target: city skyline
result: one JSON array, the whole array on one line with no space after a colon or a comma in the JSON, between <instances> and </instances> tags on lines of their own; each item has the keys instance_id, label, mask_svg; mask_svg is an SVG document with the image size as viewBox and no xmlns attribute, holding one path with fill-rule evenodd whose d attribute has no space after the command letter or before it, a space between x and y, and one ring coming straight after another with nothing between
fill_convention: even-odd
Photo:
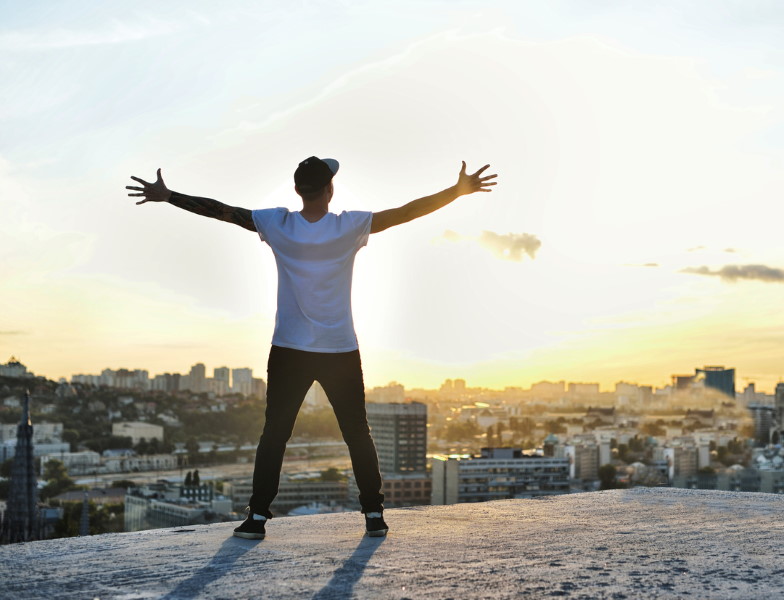
<instances>
[{"instance_id":1,"label":"city skyline","mask_svg":"<svg viewBox=\"0 0 784 600\"><path fill-rule=\"evenodd\" d=\"M8 92L0 103L0 200L4 217L0 225L0 357L15 356L53 380L114 365L142 365L154 372L180 372L193 363L242 364L263 375L275 317L275 260L255 235L165 206L136 206L123 190L131 174L151 178L159 166L172 189L250 208L297 205L291 176L298 161L315 153L341 160L332 210L384 210L452 184L462 159L475 168L489 162L500 179L494 193L459 200L439 213L374 236L357 257L353 294L354 316L368 386L404 379L410 387L433 387L456 373L480 387L500 388L556 379L600 382L605 389L622 379L662 386L685 365L730 365L760 389L772 390L784 374L782 293L784 250L779 242L784 182L784 8L773 2L706 2L587 6L579 2L429 2L308 4L294 8L238 0L216 5L143 2L123 9L77 1L66 6L4 5L0 28L1 70Z\"/></svg>"},{"instance_id":2,"label":"city skyline","mask_svg":"<svg viewBox=\"0 0 784 600\"><path fill-rule=\"evenodd\" d=\"M683 368L669 375L666 382L661 384L622 378L608 384L592 380L575 381L565 377L534 381L500 387L473 385L463 377L449 377L430 387L407 385L398 378L384 383L366 382L366 389L377 390L398 387L404 390L438 390L458 393L462 391L486 389L490 391L503 391L510 388L531 391L537 388L561 386L565 392L573 387L577 390L583 388L593 393L609 393L625 387L638 388L648 388L652 391L663 391L669 389L681 389L692 385L716 387L728 394L731 386L738 395L748 391L754 394L771 396L784 385L784 380L777 381L769 391L747 377L736 378L736 369L722 365L692 366L694 373L687 373L688 368ZM122 380L138 385L141 377L153 390L172 391L170 377L174 377L183 382L200 381L197 390L180 386L173 389L190 389L194 391L210 391L221 394L241 391L246 395L252 394L253 386L264 382L264 377L255 377L253 368L228 366L224 363L211 368L213 376L207 375L210 370L204 362L197 362L182 372L172 371L156 373L144 368L118 367L105 367L94 373L74 373L62 379L71 383L97 384L107 377L114 377L120 372ZM23 371L38 376L45 376L25 366L13 355L6 365L0 364L0 375L4 375L7 369L15 378ZM716 378L726 378L721 385L717 385ZM120 386L104 383L110 387L134 387L130 385Z\"/></svg>"}]
</instances>

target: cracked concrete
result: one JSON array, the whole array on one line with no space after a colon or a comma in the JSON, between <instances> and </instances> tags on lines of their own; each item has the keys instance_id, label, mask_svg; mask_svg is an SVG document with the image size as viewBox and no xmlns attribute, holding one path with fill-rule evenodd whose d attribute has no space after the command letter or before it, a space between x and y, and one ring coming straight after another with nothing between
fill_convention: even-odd
<instances>
[{"instance_id":1,"label":"cracked concrete","mask_svg":"<svg viewBox=\"0 0 784 600\"><path fill-rule=\"evenodd\" d=\"M633 489L559 496L538 500L520 500L388 510L385 515L391 529L387 539L363 536L363 518L358 514L335 514L273 519L268 525L266 540L252 541L231 537L232 523L45 541L0 547L0 598L41 600L240 599L251 598L341 600L351 598L407 599L532 598L767 598L784 596L784 498L775 495L657 488Z\"/></svg>"}]
</instances>

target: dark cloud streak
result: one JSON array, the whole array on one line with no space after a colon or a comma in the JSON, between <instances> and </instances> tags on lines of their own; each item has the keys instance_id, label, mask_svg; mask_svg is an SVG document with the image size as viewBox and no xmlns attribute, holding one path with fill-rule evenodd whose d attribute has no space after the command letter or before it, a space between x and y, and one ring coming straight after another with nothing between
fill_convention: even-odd
<instances>
[{"instance_id":1,"label":"dark cloud streak","mask_svg":"<svg viewBox=\"0 0 784 600\"><path fill-rule=\"evenodd\" d=\"M685 273L707 276L719 277L722 281L733 282L740 280L753 280L765 282L784 283L784 270L763 265L727 265L716 270L712 270L706 266L684 268L680 272Z\"/></svg>"}]
</instances>

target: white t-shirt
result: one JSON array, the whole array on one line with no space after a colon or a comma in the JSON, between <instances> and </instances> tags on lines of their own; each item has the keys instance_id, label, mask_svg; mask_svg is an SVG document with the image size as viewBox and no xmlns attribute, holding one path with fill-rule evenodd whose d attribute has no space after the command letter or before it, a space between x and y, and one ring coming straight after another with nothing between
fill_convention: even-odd
<instances>
[{"instance_id":1,"label":"white t-shirt","mask_svg":"<svg viewBox=\"0 0 784 600\"><path fill-rule=\"evenodd\" d=\"M352 351L358 349L351 308L351 289L354 259L359 249L368 243L373 213L358 211L344 212L340 214L328 213L317 222L310 223L298 212L292 212L285 208L252 210L252 217L260 238L270 246L276 259L278 275L277 309L273 345L306 351L333 353Z\"/></svg>"}]
</instances>

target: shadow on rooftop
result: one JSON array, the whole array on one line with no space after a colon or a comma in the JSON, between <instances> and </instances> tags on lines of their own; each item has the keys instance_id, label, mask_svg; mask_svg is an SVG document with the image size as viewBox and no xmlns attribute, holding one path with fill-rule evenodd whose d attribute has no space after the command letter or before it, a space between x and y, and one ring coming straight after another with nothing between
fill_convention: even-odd
<instances>
[{"instance_id":1,"label":"shadow on rooftop","mask_svg":"<svg viewBox=\"0 0 784 600\"><path fill-rule=\"evenodd\" d=\"M371 557L385 539L385 537L369 537L365 536L361 541L350 557L346 559L341 567L336 570L328 583L312 597L312 600L340 600L353 597L353 588L361 578Z\"/></svg>"},{"instance_id":2,"label":"shadow on rooftop","mask_svg":"<svg viewBox=\"0 0 784 600\"><path fill-rule=\"evenodd\" d=\"M248 551L258 545L257 543L250 543L246 540L235 537L229 537L224 542L208 564L197 571L190 577L177 585L177 587L164 596L162 600L187 600L199 597L205 587L214 581L222 577L231 571L235 562Z\"/></svg>"}]
</instances>

